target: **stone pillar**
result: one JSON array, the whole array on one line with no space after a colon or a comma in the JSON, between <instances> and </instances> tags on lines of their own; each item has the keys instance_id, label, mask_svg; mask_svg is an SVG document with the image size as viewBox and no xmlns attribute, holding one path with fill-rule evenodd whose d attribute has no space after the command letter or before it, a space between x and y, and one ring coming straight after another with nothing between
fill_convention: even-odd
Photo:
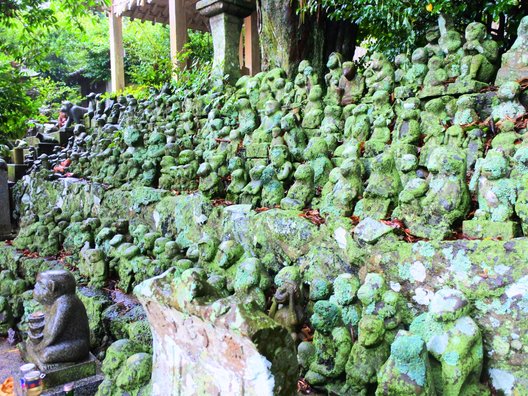
<instances>
[{"instance_id":1,"label":"stone pillar","mask_svg":"<svg viewBox=\"0 0 528 396\"><path fill-rule=\"evenodd\" d=\"M243 19L253 13L256 7L254 1L242 0L202 0L196 3L196 8L199 13L209 18L214 48L214 56L213 67L215 74L222 76L229 75L228 81L234 84L240 76L239 47Z\"/></svg>"},{"instance_id":2,"label":"stone pillar","mask_svg":"<svg viewBox=\"0 0 528 396\"><path fill-rule=\"evenodd\" d=\"M4 160L0 159L0 240L7 239L11 237L12 230L11 225L10 200L9 189L8 184L7 165Z\"/></svg>"},{"instance_id":3,"label":"stone pillar","mask_svg":"<svg viewBox=\"0 0 528 396\"><path fill-rule=\"evenodd\" d=\"M295 346L288 331L263 313L239 304L233 297L219 299L199 298L187 299L188 290L176 281L174 270L170 270L158 277L146 280L133 290L145 309L153 335L153 349L152 396L207 395L254 396L271 396L275 394L295 395L298 373Z\"/></svg>"}]
</instances>

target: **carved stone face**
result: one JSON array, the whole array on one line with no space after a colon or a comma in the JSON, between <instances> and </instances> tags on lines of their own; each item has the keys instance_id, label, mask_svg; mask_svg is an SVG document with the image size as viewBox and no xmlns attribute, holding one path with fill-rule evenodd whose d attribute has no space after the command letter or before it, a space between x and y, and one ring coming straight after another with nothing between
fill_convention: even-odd
<instances>
[{"instance_id":1,"label":"carved stone face","mask_svg":"<svg viewBox=\"0 0 528 396\"><path fill-rule=\"evenodd\" d=\"M362 345L366 347L372 347L377 345L383 340L384 334L384 324L382 320L374 316L364 316L361 320L359 324L359 329L358 342Z\"/></svg>"},{"instance_id":2,"label":"carved stone face","mask_svg":"<svg viewBox=\"0 0 528 396\"><path fill-rule=\"evenodd\" d=\"M38 302L44 305L48 305L52 304L56 297L55 293L51 290L49 288L48 280L46 276L39 274L37 278L33 293L33 298Z\"/></svg>"}]
</instances>

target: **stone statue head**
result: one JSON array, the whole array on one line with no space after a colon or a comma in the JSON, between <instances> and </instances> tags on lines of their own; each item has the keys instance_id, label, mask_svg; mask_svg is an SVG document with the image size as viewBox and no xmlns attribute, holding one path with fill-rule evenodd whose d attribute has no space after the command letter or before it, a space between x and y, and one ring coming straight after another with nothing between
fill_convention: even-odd
<instances>
[{"instance_id":1,"label":"stone statue head","mask_svg":"<svg viewBox=\"0 0 528 396\"><path fill-rule=\"evenodd\" d=\"M427 62L428 56L427 51L423 48L421 47L414 50L411 57L412 63L421 64L426 64Z\"/></svg>"},{"instance_id":2,"label":"stone statue head","mask_svg":"<svg viewBox=\"0 0 528 396\"><path fill-rule=\"evenodd\" d=\"M499 87L497 94L498 98L503 101L509 101L514 99L519 95L520 91L520 84L514 81L509 81L504 83Z\"/></svg>"},{"instance_id":3,"label":"stone statue head","mask_svg":"<svg viewBox=\"0 0 528 396\"><path fill-rule=\"evenodd\" d=\"M339 307L335 304L329 301L323 300L317 301L314 305L314 312L310 320L315 330L320 332L324 334L329 334L335 327L339 326L341 322L340 313Z\"/></svg>"},{"instance_id":4,"label":"stone statue head","mask_svg":"<svg viewBox=\"0 0 528 396\"><path fill-rule=\"evenodd\" d=\"M359 279L354 275L347 273L345 273L340 275L334 280L333 285L334 293L333 295L334 301L340 305L347 305L352 303L360 286Z\"/></svg>"},{"instance_id":5,"label":"stone statue head","mask_svg":"<svg viewBox=\"0 0 528 396\"><path fill-rule=\"evenodd\" d=\"M386 285L384 277L382 275L375 273L369 273L366 277L364 283L358 290L357 295L363 306L367 306L373 302L380 299L382 294L386 289Z\"/></svg>"},{"instance_id":6,"label":"stone statue head","mask_svg":"<svg viewBox=\"0 0 528 396\"><path fill-rule=\"evenodd\" d=\"M385 328L383 320L375 316L371 315L364 315L359 322L358 341L360 344L367 348L376 346L380 344L383 340L385 332Z\"/></svg>"},{"instance_id":7,"label":"stone statue head","mask_svg":"<svg viewBox=\"0 0 528 396\"><path fill-rule=\"evenodd\" d=\"M59 296L70 294L75 294L76 286L76 282L74 277L69 271L63 270L50 270L38 274L33 294L35 300L44 305L52 305Z\"/></svg>"},{"instance_id":8,"label":"stone statue head","mask_svg":"<svg viewBox=\"0 0 528 396\"><path fill-rule=\"evenodd\" d=\"M353 79L356 73L357 69L354 63L355 62L349 61L345 61L342 66L343 68L343 75L347 78L345 79L351 80Z\"/></svg>"},{"instance_id":9,"label":"stone statue head","mask_svg":"<svg viewBox=\"0 0 528 396\"><path fill-rule=\"evenodd\" d=\"M439 40L439 44L442 50L446 54L450 54L455 52L462 47L462 39L461 34L454 30L448 30L445 35L442 35Z\"/></svg>"},{"instance_id":10,"label":"stone statue head","mask_svg":"<svg viewBox=\"0 0 528 396\"><path fill-rule=\"evenodd\" d=\"M490 150L486 156L481 163L481 175L485 177L490 180L496 180L505 177L508 171L509 167L509 163L507 159L504 154L500 151L494 150Z\"/></svg>"},{"instance_id":11,"label":"stone statue head","mask_svg":"<svg viewBox=\"0 0 528 396\"><path fill-rule=\"evenodd\" d=\"M330 54L330 55L326 66L330 69L336 69L342 66L342 55L338 52L334 52Z\"/></svg>"},{"instance_id":12,"label":"stone statue head","mask_svg":"<svg viewBox=\"0 0 528 396\"><path fill-rule=\"evenodd\" d=\"M486 35L486 29L485 25L479 22L473 22L467 25L465 32L465 37L467 41L482 41L485 39Z\"/></svg>"}]
</instances>

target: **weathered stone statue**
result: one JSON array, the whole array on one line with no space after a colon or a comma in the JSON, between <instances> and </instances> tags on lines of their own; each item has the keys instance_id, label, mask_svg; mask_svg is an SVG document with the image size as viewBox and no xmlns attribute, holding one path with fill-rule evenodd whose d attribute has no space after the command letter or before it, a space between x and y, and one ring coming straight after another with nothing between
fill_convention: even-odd
<instances>
[{"instance_id":1,"label":"weathered stone statue","mask_svg":"<svg viewBox=\"0 0 528 396\"><path fill-rule=\"evenodd\" d=\"M392 93L394 85L394 70L392 65L382 53L374 53L371 59L371 63L368 70L368 77L366 77L366 85L368 89L367 95L370 96L379 90L384 90Z\"/></svg>"},{"instance_id":2,"label":"weathered stone statue","mask_svg":"<svg viewBox=\"0 0 528 396\"><path fill-rule=\"evenodd\" d=\"M466 215L469 208L470 198L468 188L465 180L466 174L466 163L465 154L460 150L449 147L439 147L432 152L427 165L428 169L431 174L429 181L429 188L424 198L421 202L421 206L424 212L423 227L410 227L412 234L432 239L442 239L452 231L452 226L455 221L462 219Z\"/></svg>"},{"instance_id":3,"label":"weathered stone statue","mask_svg":"<svg viewBox=\"0 0 528 396\"><path fill-rule=\"evenodd\" d=\"M34 291L34 297L44 308L44 312L40 321L33 324L30 330L29 338L26 343L26 358L34 363L42 370L56 365L79 362L88 358L90 345L89 339L90 333L86 311L85 307L76 295L76 283L72 274L65 270L53 270L40 273L37 277L37 281Z\"/></svg>"},{"instance_id":4,"label":"weathered stone statue","mask_svg":"<svg viewBox=\"0 0 528 396\"><path fill-rule=\"evenodd\" d=\"M282 209L291 210L303 210L310 202L314 195L314 172L312 168L309 164L301 164L296 170L294 174L295 181L288 191L287 196L281 200L280 205Z\"/></svg>"},{"instance_id":5,"label":"weathered stone statue","mask_svg":"<svg viewBox=\"0 0 528 396\"><path fill-rule=\"evenodd\" d=\"M509 50L502 55L501 69L498 71L495 83L497 85L501 85L506 82L511 81L517 81L528 77L528 16L524 16L521 20L517 32L517 39Z\"/></svg>"},{"instance_id":6,"label":"weathered stone statue","mask_svg":"<svg viewBox=\"0 0 528 396\"><path fill-rule=\"evenodd\" d=\"M501 237L504 239L512 239L515 235L515 223L511 221L514 210L514 206L516 199L516 189L515 182L508 177L509 161L501 151L490 150L484 159L479 159L469 187L471 192L477 193L478 207L473 220L464 222L464 233L471 237Z\"/></svg>"},{"instance_id":7,"label":"weathered stone statue","mask_svg":"<svg viewBox=\"0 0 528 396\"><path fill-rule=\"evenodd\" d=\"M363 197L357 204L353 214L363 219L367 217L371 217L375 219L384 219L389 215L391 208L397 206L398 195L402 188L400 179L396 169L393 156L389 152L378 155L374 158L371 165L371 173Z\"/></svg>"},{"instance_id":8,"label":"weathered stone statue","mask_svg":"<svg viewBox=\"0 0 528 396\"><path fill-rule=\"evenodd\" d=\"M297 340L297 329L301 322L304 316L303 307L302 279L299 267L293 266L288 266L282 268L275 277L275 284L278 287L273 297L272 305L270 309L269 316L288 329L294 340Z\"/></svg>"},{"instance_id":9,"label":"weathered stone statue","mask_svg":"<svg viewBox=\"0 0 528 396\"><path fill-rule=\"evenodd\" d=\"M468 25L465 32L466 42L463 47L467 55L461 61L459 80L464 80L475 81L487 83L492 81L496 71L495 64L499 54L498 44L493 40L486 39L486 28L484 24L477 22L473 22Z\"/></svg>"},{"instance_id":10,"label":"weathered stone statue","mask_svg":"<svg viewBox=\"0 0 528 396\"><path fill-rule=\"evenodd\" d=\"M526 110L519 100L520 86L518 82L504 82L499 88L497 92L497 98L499 103L492 107L492 116L495 121L499 121L507 118L514 119L524 114Z\"/></svg>"},{"instance_id":11,"label":"weathered stone statue","mask_svg":"<svg viewBox=\"0 0 528 396\"><path fill-rule=\"evenodd\" d=\"M365 88L365 80L363 76L358 72L354 62L348 61L343 63L343 74L339 80L339 87L342 92L341 105L346 106L353 103L357 103L363 95Z\"/></svg>"},{"instance_id":12,"label":"weathered stone statue","mask_svg":"<svg viewBox=\"0 0 528 396\"><path fill-rule=\"evenodd\" d=\"M359 322L359 335L357 341L352 347L350 355L346 364L346 384L343 390L345 394L355 394L361 396L366 396L368 387L376 383L377 379L377 374L382 366L390 355L390 343L385 340L385 327L382 319L371 315L364 315Z\"/></svg>"},{"instance_id":13,"label":"weathered stone statue","mask_svg":"<svg viewBox=\"0 0 528 396\"><path fill-rule=\"evenodd\" d=\"M311 322L315 330L313 342L315 349L315 358L305 376L306 381L312 385L325 385L329 380L340 377L345 371L345 366L352 346L352 342L349 330L342 324L340 313L338 306L331 302L327 301L317 301L314 306L314 313L311 318Z\"/></svg>"},{"instance_id":14,"label":"weathered stone statue","mask_svg":"<svg viewBox=\"0 0 528 396\"><path fill-rule=\"evenodd\" d=\"M381 368L377 375L378 385L376 392L376 396L400 396L407 395L436 396L431 366L429 361L427 348L425 343L420 337L404 331L400 331L391 346L391 353L389 358Z\"/></svg>"},{"instance_id":15,"label":"weathered stone statue","mask_svg":"<svg viewBox=\"0 0 528 396\"><path fill-rule=\"evenodd\" d=\"M410 327L410 332L419 336L425 341L429 352L439 364L432 369L437 393L448 396L479 394L487 395L486 391L479 386L479 380L482 368L483 354L482 337L478 326L469 315L470 304L464 294L457 290L445 288L436 292L429 305L429 311L415 318Z\"/></svg>"},{"instance_id":16,"label":"weathered stone statue","mask_svg":"<svg viewBox=\"0 0 528 396\"><path fill-rule=\"evenodd\" d=\"M342 68L342 62L343 64L342 55L339 53L335 52L330 55L326 66L329 68L329 72L325 76L326 90L327 92L323 102L328 106L336 106L340 104L342 98L343 92L339 85L339 83L343 73Z\"/></svg>"},{"instance_id":17,"label":"weathered stone statue","mask_svg":"<svg viewBox=\"0 0 528 396\"><path fill-rule=\"evenodd\" d=\"M347 159L338 167L333 169L330 173L329 180L323 188L320 209L323 214L342 216L348 217L352 214L356 201L363 191L363 187L361 177L362 170L359 159Z\"/></svg>"}]
</instances>

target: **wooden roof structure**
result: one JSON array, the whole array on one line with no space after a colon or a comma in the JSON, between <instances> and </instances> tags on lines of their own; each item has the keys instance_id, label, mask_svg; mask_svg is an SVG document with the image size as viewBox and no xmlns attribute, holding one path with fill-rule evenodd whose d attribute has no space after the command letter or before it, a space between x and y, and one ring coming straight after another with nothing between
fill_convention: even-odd
<instances>
[{"instance_id":1,"label":"wooden roof structure","mask_svg":"<svg viewBox=\"0 0 528 396\"><path fill-rule=\"evenodd\" d=\"M119 17L128 17L132 20L136 19L169 25L170 23L169 0L113 0L113 7L115 15ZM185 13L186 26L191 29L206 32L210 31L208 18L201 15L196 11L196 3L200 0L183 0L183 5Z\"/></svg>"}]
</instances>

